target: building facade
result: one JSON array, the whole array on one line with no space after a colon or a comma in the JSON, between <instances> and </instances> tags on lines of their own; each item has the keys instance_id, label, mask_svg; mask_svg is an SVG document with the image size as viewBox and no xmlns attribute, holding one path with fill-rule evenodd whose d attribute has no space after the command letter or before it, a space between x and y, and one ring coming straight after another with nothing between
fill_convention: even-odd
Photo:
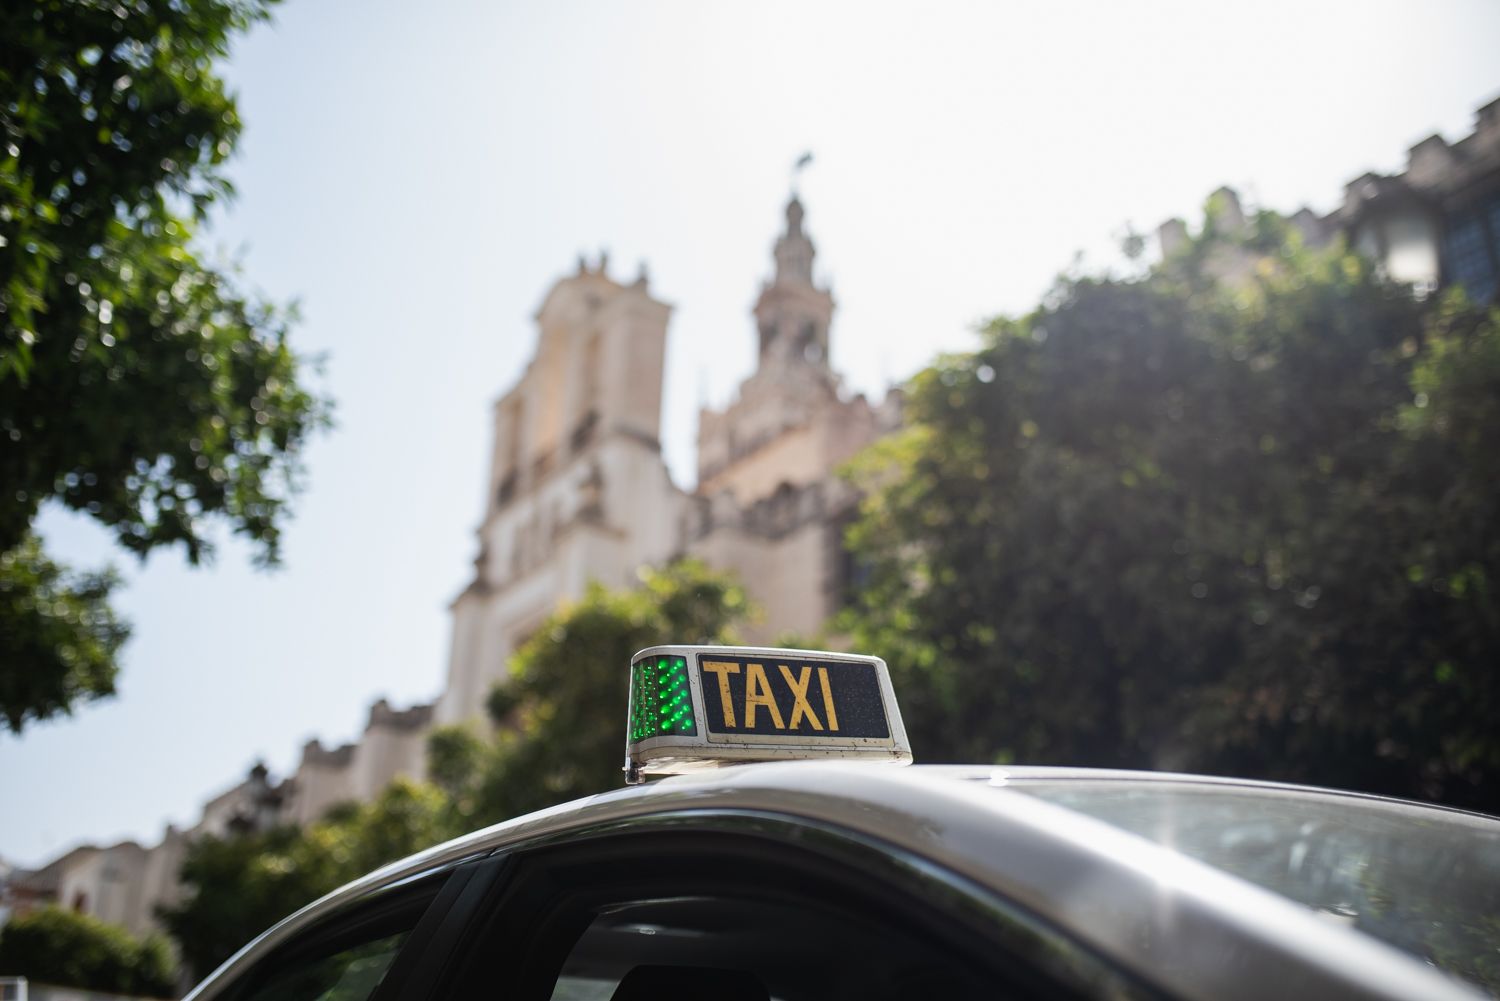
<instances>
[{"instance_id":1,"label":"building facade","mask_svg":"<svg viewBox=\"0 0 1500 1001\"><path fill-rule=\"evenodd\" d=\"M509 657L560 604L580 598L591 582L629 588L640 568L688 555L737 574L765 615L750 627L752 640L819 629L841 600L842 529L855 498L836 476L837 467L897 422L899 393L878 408L844 391L827 358L835 305L829 291L814 280L815 247L803 227L804 208L794 196L786 208L786 227L775 243L773 276L764 284L753 312L759 344L757 367L725 409L701 411L696 488L687 492L671 482L659 441L669 306L653 297L644 274L626 286L608 276L606 264L580 261L578 272L554 285L536 316L539 348L520 381L494 405L491 467L473 579L455 601L447 683L435 707L436 724L481 720L488 691L504 678Z\"/></svg>"},{"instance_id":2,"label":"building facade","mask_svg":"<svg viewBox=\"0 0 1500 1001\"><path fill-rule=\"evenodd\" d=\"M830 290L817 284L812 270L816 249L803 227L804 209L795 196L786 207L786 228L775 244L773 277L763 285L753 311L758 339L757 367L724 410L704 409L699 414L697 487L686 505L677 550L737 574L765 615L748 629L752 642L771 642L781 635L813 636L842 603L849 575L841 539L859 498L835 472L859 451L899 425L901 393L892 390L879 406L846 392L829 362L829 338L835 306Z\"/></svg>"},{"instance_id":3,"label":"building facade","mask_svg":"<svg viewBox=\"0 0 1500 1001\"><path fill-rule=\"evenodd\" d=\"M594 267L581 259L577 273L554 285L535 317L538 330L537 352L518 383L494 404L490 472L473 579L454 602L447 683L435 706L435 721L445 725L483 718L487 692L504 677L509 656L561 603L580 598L591 580L613 587L629 586L638 567L661 561L673 553L684 495L674 486L662 457L659 438L669 306L653 297L644 274L628 285L614 281L603 258Z\"/></svg>"},{"instance_id":4,"label":"building facade","mask_svg":"<svg viewBox=\"0 0 1500 1001\"><path fill-rule=\"evenodd\" d=\"M1390 175L1367 172L1345 184L1343 203L1324 216L1302 207L1289 218L1310 245L1319 246L1342 236L1357 251L1378 263L1387 278L1410 284L1424 294L1442 287L1459 286L1476 303L1489 304L1500 298L1500 102L1497 98L1476 111L1474 132L1452 144L1439 135L1430 136L1408 149L1406 170ZM1254 266L1252 258L1218 247L1220 257L1209 264L1220 278L1231 280L1248 275ZM1225 187L1212 196L1220 213L1218 224L1231 230L1247 225L1237 194ZM1175 218L1158 227L1159 248L1168 257L1188 240L1187 227Z\"/></svg>"}]
</instances>

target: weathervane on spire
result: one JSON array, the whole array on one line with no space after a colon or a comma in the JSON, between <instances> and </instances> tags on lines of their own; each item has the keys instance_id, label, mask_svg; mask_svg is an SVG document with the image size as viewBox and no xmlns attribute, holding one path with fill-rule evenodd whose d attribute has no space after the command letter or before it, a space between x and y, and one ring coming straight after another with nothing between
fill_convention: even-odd
<instances>
[{"instance_id":1,"label":"weathervane on spire","mask_svg":"<svg viewBox=\"0 0 1500 1001\"><path fill-rule=\"evenodd\" d=\"M813 155L811 151L805 152L794 162L791 173L791 191L794 198L797 196L797 182L801 172L813 161Z\"/></svg>"}]
</instances>

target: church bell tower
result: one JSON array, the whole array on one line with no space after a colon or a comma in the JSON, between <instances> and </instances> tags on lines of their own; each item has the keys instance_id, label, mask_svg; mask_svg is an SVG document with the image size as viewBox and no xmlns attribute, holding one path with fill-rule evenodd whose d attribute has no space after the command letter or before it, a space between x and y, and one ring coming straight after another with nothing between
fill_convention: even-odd
<instances>
[{"instance_id":1,"label":"church bell tower","mask_svg":"<svg viewBox=\"0 0 1500 1001\"><path fill-rule=\"evenodd\" d=\"M832 377L828 359L829 331L834 305L831 293L815 284L813 273L815 246L803 229L804 209L795 193L786 206L786 230L777 239L774 249L774 278L764 285L753 311L759 334L758 367L805 366Z\"/></svg>"}]
</instances>

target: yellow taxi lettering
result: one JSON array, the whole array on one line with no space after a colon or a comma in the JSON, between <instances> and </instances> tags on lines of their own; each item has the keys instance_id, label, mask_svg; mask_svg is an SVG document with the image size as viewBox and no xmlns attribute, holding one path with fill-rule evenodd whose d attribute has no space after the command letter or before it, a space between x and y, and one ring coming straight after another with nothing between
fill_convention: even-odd
<instances>
[{"instance_id":1,"label":"yellow taxi lettering","mask_svg":"<svg viewBox=\"0 0 1500 1001\"><path fill-rule=\"evenodd\" d=\"M828 672L826 667L818 667L819 680L824 703L825 712L828 722L828 730L833 731L838 731L839 727L836 709L834 704Z\"/></svg>"},{"instance_id":2,"label":"yellow taxi lettering","mask_svg":"<svg viewBox=\"0 0 1500 1001\"><path fill-rule=\"evenodd\" d=\"M737 762L830 758L910 762L911 755L884 661L874 656L763 647L664 644L639 651L631 660L627 736L626 781L633 785L655 775L680 774Z\"/></svg>"},{"instance_id":3,"label":"yellow taxi lettering","mask_svg":"<svg viewBox=\"0 0 1500 1001\"><path fill-rule=\"evenodd\" d=\"M769 682L762 665L758 663L749 663L746 667L745 725L749 729L755 726L756 707L763 706L769 711L774 727L779 730L787 729L771 692ZM727 682L720 682L725 685L727 690Z\"/></svg>"},{"instance_id":4,"label":"yellow taxi lettering","mask_svg":"<svg viewBox=\"0 0 1500 1001\"><path fill-rule=\"evenodd\" d=\"M732 663L704 660L701 666L703 671L716 675L725 725L731 728L737 727L728 676L739 673L740 665Z\"/></svg>"},{"instance_id":5,"label":"yellow taxi lettering","mask_svg":"<svg viewBox=\"0 0 1500 1001\"><path fill-rule=\"evenodd\" d=\"M807 692L811 679L812 670L810 666L802 666L798 677L794 679L792 672L788 665L782 664L778 668L791 690L794 699L789 728L793 730L798 729L800 719L805 715L814 730L823 731L823 726L807 699Z\"/></svg>"}]
</instances>

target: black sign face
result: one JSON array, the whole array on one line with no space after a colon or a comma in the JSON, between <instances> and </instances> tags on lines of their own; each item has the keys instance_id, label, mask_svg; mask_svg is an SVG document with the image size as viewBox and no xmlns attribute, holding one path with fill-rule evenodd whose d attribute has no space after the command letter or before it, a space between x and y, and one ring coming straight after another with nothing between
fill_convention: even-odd
<instances>
[{"instance_id":1,"label":"black sign face","mask_svg":"<svg viewBox=\"0 0 1500 1001\"><path fill-rule=\"evenodd\" d=\"M718 735L750 735L807 738L890 738L889 730L876 666L872 663L779 657L716 656L705 653L697 658L708 732Z\"/></svg>"}]
</instances>

